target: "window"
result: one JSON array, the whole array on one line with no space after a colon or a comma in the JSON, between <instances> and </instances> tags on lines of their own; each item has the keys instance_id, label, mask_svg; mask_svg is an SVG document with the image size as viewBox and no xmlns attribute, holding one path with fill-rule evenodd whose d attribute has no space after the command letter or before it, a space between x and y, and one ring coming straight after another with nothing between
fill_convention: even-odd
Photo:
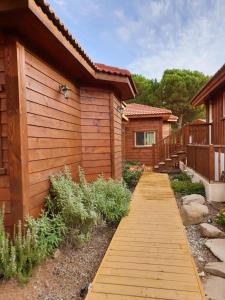
<instances>
[{"instance_id":1,"label":"window","mask_svg":"<svg viewBox=\"0 0 225 300\"><path fill-rule=\"evenodd\" d=\"M155 144L155 132L153 131L149 131L147 132L135 132L135 147L149 147L153 145L151 144Z\"/></svg>"}]
</instances>

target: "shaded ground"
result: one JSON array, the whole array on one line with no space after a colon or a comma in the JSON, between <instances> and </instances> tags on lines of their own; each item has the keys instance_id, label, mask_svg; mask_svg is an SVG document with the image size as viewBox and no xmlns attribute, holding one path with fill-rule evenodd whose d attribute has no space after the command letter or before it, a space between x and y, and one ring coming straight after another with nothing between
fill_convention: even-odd
<instances>
[{"instance_id":1,"label":"shaded ground","mask_svg":"<svg viewBox=\"0 0 225 300\"><path fill-rule=\"evenodd\" d=\"M115 228L107 226L103 226L94 230L90 241L81 248L77 250L65 246L60 249L60 256L54 259L50 258L37 268L35 269L32 277L27 285L22 286L14 280L6 281L0 281L0 300L73 300L80 300L80 289L92 281L105 253L115 231Z\"/></svg>"}]
</instances>

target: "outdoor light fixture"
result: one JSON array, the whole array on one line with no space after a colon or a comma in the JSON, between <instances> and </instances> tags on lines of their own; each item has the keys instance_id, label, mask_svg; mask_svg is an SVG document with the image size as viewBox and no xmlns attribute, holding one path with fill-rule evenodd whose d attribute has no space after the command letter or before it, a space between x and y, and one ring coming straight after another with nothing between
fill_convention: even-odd
<instances>
[{"instance_id":1,"label":"outdoor light fixture","mask_svg":"<svg viewBox=\"0 0 225 300\"><path fill-rule=\"evenodd\" d=\"M124 110L124 107L122 105L118 105L117 107L117 111L121 114L123 114Z\"/></svg>"},{"instance_id":2,"label":"outdoor light fixture","mask_svg":"<svg viewBox=\"0 0 225 300\"><path fill-rule=\"evenodd\" d=\"M68 99L69 98L68 93L70 90L69 86L68 88L67 85L60 85L59 88L59 92L64 95L65 99Z\"/></svg>"}]
</instances>

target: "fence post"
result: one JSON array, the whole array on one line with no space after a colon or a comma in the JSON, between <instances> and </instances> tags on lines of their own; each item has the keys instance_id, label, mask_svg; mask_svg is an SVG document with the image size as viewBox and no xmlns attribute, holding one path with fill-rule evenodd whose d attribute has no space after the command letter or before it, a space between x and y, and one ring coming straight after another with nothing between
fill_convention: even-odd
<instances>
[{"instance_id":1,"label":"fence post","mask_svg":"<svg viewBox=\"0 0 225 300\"><path fill-rule=\"evenodd\" d=\"M214 176L214 147L211 143L211 145L209 145L209 182L214 181L215 177Z\"/></svg>"}]
</instances>

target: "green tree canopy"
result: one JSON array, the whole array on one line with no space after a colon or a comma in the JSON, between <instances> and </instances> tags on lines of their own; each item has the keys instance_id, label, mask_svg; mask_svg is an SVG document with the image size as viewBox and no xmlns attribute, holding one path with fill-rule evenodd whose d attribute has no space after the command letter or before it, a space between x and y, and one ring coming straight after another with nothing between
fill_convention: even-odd
<instances>
[{"instance_id":1,"label":"green tree canopy","mask_svg":"<svg viewBox=\"0 0 225 300\"><path fill-rule=\"evenodd\" d=\"M203 106L197 107L193 107L190 103L191 98L195 95L202 86L208 81L209 77L200 72L187 70L172 69L165 71L160 81L148 79L143 76L139 75L132 75L139 92L139 94L136 98L131 100L131 102L136 102L149 105L168 108L172 110L173 114L178 116L179 120L178 125L181 126L185 123L195 120L197 118L203 118L205 114Z\"/></svg>"}]
</instances>

